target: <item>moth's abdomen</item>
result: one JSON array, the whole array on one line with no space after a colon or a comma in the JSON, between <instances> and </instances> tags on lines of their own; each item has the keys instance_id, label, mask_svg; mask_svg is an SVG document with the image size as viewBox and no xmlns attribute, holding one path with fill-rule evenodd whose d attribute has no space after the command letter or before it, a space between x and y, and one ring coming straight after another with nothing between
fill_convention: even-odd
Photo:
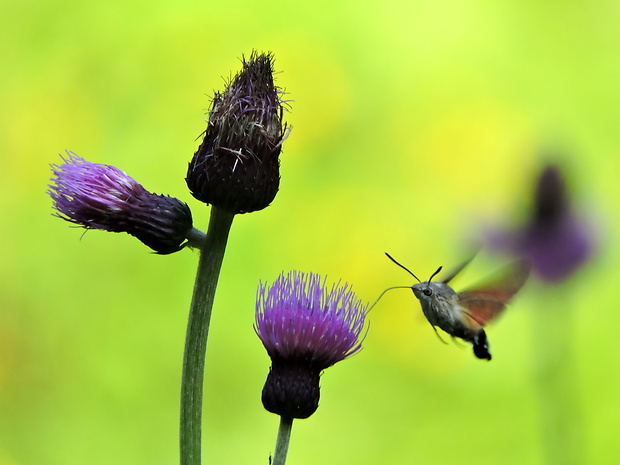
<instances>
[{"instance_id":1,"label":"moth's abdomen","mask_svg":"<svg viewBox=\"0 0 620 465\"><path fill-rule=\"evenodd\" d=\"M482 359L491 360L491 355L489 351L489 344L484 330L480 329L478 333L473 339L473 350L474 354L477 358Z\"/></svg>"}]
</instances>

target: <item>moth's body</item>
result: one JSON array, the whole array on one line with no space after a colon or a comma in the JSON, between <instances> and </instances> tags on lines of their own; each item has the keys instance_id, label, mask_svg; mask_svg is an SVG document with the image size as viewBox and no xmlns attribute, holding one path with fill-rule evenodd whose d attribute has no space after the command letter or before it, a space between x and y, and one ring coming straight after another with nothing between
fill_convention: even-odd
<instances>
[{"instance_id":1,"label":"moth's body","mask_svg":"<svg viewBox=\"0 0 620 465\"><path fill-rule=\"evenodd\" d=\"M515 295L525 282L529 273L529 267L526 263L518 262L507 267L492 280L469 290L457 293L447 284L469 263L470 259L451 272L443 281L437 282L432 281L433 277L441 271L441 267L433 274L429 280L411 286L412 291L420 303L425 316L434 329L438 327L452 336L465 340L473 345L474 355L481 359L491 360L488 341L483 326L501 313L505 308L510 299ZM411 271L386 254L392 261L418 279Z\"/></svg>"},{"instance_id":2,"label":"moth's body","mask_svg":"<svg viewBox=\"0 0 620 465\"><path fill-rule=\"evenodd\" d=\"M414 294L420 302L425 317L433 327L438 327L450 335L464 340L471 343L474 347L474 352L478 358L492 359L488 349L488 342L481 324L477 323L468 312L466 308L461 306L459 294L446 284L441 282L422 282L411 287Z\"/></svg>"}]
</instances>

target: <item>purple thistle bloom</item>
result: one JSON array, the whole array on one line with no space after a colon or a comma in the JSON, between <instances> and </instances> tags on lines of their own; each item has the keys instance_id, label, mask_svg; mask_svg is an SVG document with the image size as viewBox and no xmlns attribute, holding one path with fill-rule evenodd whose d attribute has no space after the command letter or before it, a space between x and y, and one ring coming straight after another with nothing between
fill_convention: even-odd
<instances>
[{"instance_id":1,"label":"purple thistle bloom","mask_svg":"<svg viewBox=\"0 0 620 465\"><path fill-rule=\"evenodd\" d=\"M350 285L337 283L327 290L325 280L318 275L292 271L287 274L282 273L270 287L261 284L258 289L255 330L272 360L272 365L262 393L262 400L266 410L288 418L307 418L317 409L320 394L319 381L320 373L325 369L361 350L367 309L351 290Z\"/></svg>"},{"instance_id":2,"label":"purple thistle bloom","mask_svg":"<svg viewBox=\"0 0 620 465\"><path fill-rule=\"evenodd\" d=\"M113 232L126 232L134 236L160 254L169 254L182 249L188 233L192 228L191 212L186 204L175 198L151 193L146 190L136 181L120 170L112 166L88 162L71 152L67 151L67 158L61 157L64 163L59 165L51 165L54 175L48 192L53 200L58 217L88 229L100 229Z\"/></svg>"},{"instance_id":3,"label":"purple thistle bloom","mask_svg":"<svg viewBox=\"0 0 620 465\"><path fill-rule=\"evenodd\" d=\"M566 279L590 258L594 247L594 238L587 224L576 215L569 201L568 194L562 174L558 167L552 165L545 167L538 180L531 217L525 226L513 231L496 235L491 241L492 245L503 249L513 254L527 259L531 263L533 271L543 280L549 282L559 282Z\"/></svg>"},{"instance_id":4,"label":"purple thistle bloom","mask_svg":"<svg viewBox=\"0 0 620 465\"><path fill-rule=\"evenodd\" d=\"M280 96L282 92L273 82L273 55L253 52L248 60L243 59L243 70L235 76L222 93L215 92L203 141L189 165L186 180L188 186L194 198L233 213L245 213L263 209L272 202L279 188L279 156L287 131L286 124L283 124L283 102Z\"/></svg>"}]
</instances>

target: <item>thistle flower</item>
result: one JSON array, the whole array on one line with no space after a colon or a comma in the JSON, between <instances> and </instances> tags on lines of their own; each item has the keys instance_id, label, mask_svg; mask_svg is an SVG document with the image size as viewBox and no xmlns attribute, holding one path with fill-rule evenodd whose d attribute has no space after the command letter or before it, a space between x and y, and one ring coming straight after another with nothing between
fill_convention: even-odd
<instances>
[{"instance_id":1,"label":"thistle flower","mask_svg":"<svg viewBox=\"0 0 620 465\"><path fill-rule=\"evenodd\" d=\"M307 418L317 410L320 392L319 379L321 371L361 350L365 323L366 308L351 290L350 285L338 283L327 290L325 280L318 275L293 271L287 274L281 274L269 288L262 283L258 289L255 330L271 358L272 364L262 394L263 405L269 411L280 415L284 418Z\"/></svg>"},{"instance_id":2,"label":"thistle flower","mask_svg":"<svg viewBox=\"0 0 620 465\"><path fill-rule=\"evenodd\" d=\"M543 280L549 282L559 282L567 278L589 259L594 249L594 239L588 226L576 213L570 201L562 173L557 166L548 165L543 170L537 181L532 211L529 219L525 225L515 230L497 234L491 239L491 245L529 260L535 273Z\"/></svg>"},{"instance_id":3,"label":"thistle flower","mask_svg":"<svg viewBox=\"0 0 620 465\"><path fill-rule=\"evenodd\" d=\"M100 229L113 232L124 232L129 233L160 254L168 254L178 251L186 245L185 241L192 229L192 218L190 209L186 204L175 198L151 193L146 190L136 181L120 170L112 166L88 162L71 152L67 151L67 158L61 156L64 163L59 165L51 165L54 175L48 192L53 200L58 217L88 229Z\"/></svg>"},{"instance_id":4,"label":"thistle flower","mask_svg":"<svg viewBox=\"0 0 620 465\"><path fill-rule=\"evenodd\" d=\"M282 121L283 108L280 89L273 84L273 55L253 52L248 61L243 60L243 70L234 77L223 93L215 92L203 141L189 165L186 180L191 193L196 199L234 213L245 213L263 209L272 202L279 188L279 156L286 133L286 126Z\"/></svg>"}]
</instances>

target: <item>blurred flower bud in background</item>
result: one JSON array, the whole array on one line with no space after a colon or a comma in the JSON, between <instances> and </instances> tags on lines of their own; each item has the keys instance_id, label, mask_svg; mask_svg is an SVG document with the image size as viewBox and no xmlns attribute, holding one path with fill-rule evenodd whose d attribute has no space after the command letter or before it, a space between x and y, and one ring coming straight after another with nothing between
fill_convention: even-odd
<instances>
[{"instance_id":1,"label":"blurred flower bud in background","mask_svg":"<svg viewBox=\"0 0 620 465\"><path fill-rule=\"evenodd\" d=\"M527 260L531 263L533 272L542 280L549 283L560 282L568 278L590 258L594 250L595 238L592 230L584 215L577 211L566 184L564 173L559 165L548 164L542 170L536 181L533 199L528 216L524 224L514 229L492 233L489 241L492 248L498 249Z\"/></svg>"}]
</instances>

